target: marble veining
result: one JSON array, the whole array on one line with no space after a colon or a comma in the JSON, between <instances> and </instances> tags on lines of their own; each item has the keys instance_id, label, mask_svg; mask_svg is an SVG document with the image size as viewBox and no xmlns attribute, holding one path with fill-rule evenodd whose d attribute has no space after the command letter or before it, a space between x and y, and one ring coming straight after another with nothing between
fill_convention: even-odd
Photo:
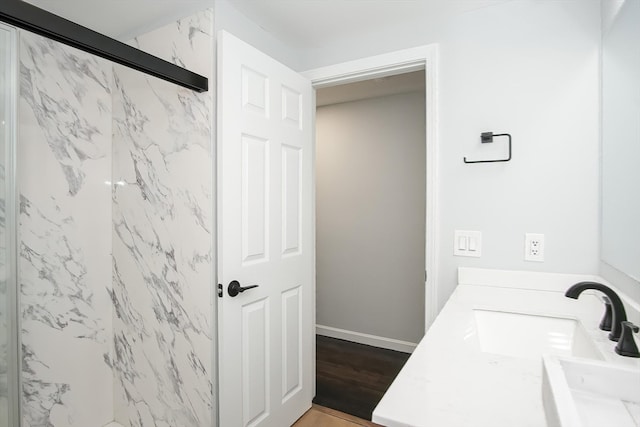
<instances>
[{"instance_id":1,"label":"marble veining","mask_svg":"<svg viewBox=\"0 0 640 427\"><path fill-rule=\"evenodd\" d=\"M113 419L112 372L108 362L112 349L111 280L111 188L104 184L111 176L111 67L108 62L27 32L20 32L20 69L19 128L20 140L17 153L19 205L18 263L19 275L22 354L22 402L23 426L100 426Z\"/></svg>"},{"instance_id":2,"label":"marble veining","mask_svg":"<svg viewBox=\"0 0 640 427\"><path fill-rule=\"evenodd\" d=\"M210 305L212 280L212 170L214 162L211 149L213 100L210 93L199 94L120 66L114 66L113 133L113 289L111 296L114 309L114 327L115 421L125 426L211 426L211 409L214 396L211 380L212 310ZM211 70L213 46L211 12L206 11L135 39L132 44L141 49L208 76L213 75Z\"/></svg>"},{"instance_id":3,"label":"marble veining","mask_svg":"<svg viewBox=\"0 0 640 427\"><path fill-rule=\"evenodd\" d=\"M105 158L110 147L109 144L96 143L109 137L90 114L86 114L80 107L89 107L86 102L97 90L108 96L110 89L111 72L106 62L98 58L64 46L48 39L41 38L38 43L22 43L20 53L20 96L29 106L42 132L46 143L58 162L67 180L69 195L76 195L87 178L87 171L83 164L87 159ZM92 99L95 103L90 106L96 113L107 116L110 114L110 97L104 96ZM26 31L22 33L21 41L28 39Z\"/></svg>"},{"instance_id":4,"label":"marble veining","mask_svg":"<svg viewBox=\"0 0 640 427\"><path fill-rule=\"evenodd\" d=\"M140 427L211 426L213 401L212 368L213 215L212 92L199 94L23 31L20 35L20 76L18 170L19 196L19 275L22 354L22 421L24 427L97 427L109 424ZM204 11L133 40L136 47L213 78L213 12Z\"/></svg>"}]
</instances>

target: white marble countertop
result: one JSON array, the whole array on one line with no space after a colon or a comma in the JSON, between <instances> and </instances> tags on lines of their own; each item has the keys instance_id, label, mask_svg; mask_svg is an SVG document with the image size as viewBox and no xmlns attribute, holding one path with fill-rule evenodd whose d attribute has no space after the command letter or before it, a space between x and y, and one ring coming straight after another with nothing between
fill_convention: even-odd
<instances>
[{"instance_id":1,"label":"white marble countertop","mask_svg":"<svg viewBox=\"0 0 640 427\"><path fill-rule=\"evenodd\" d=\"M373 412L373 422L390 427L402 426L449 427L467 426L482 427L546 426L541 392L542 372L542 358L531 359L481 352L473 309L483 309L579 319L606 361L630 365L640 366L640 360L622 357L614 352L615 343L608 340L607 333L598 329L598 324L603 313L603 305L597 293L586 291L576 300L563 297L566 289L579 281L590 280L608 284L597 276L517 272L477 269L460 269L458 286L389 389ZM640 312L634 302L624 301L629 319L637 323Z\"/></svg>"}]
</instances>

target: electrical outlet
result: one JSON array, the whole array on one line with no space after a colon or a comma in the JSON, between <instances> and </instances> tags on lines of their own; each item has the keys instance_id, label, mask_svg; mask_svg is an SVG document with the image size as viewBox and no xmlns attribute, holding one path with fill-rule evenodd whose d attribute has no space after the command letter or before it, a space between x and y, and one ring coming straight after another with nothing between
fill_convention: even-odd
<instances>
[{"instance_id":1,"label":"electrical outlet","mask_svg":"<svg viewBox=\"0 0 640 427\"><path fill-rule=\"evenodd\" d=\"M525 255L524 257L525 261L544 262L544 234L525 233Z\"/></svg>"}]
</instances>

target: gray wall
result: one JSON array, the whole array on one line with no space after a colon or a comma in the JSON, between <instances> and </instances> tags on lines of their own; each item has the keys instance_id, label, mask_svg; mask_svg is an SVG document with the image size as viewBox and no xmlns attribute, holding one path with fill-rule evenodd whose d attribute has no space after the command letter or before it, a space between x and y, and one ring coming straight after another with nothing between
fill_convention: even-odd
<instances>
[{"instance_id":1,"label":"gray wall","mask_svg":"<svg viewBox=\"0 0 640 427\"><path fill-rule=\"evenodd\" d=\"M425 133L425 100L423 91L332 105L318 108L317 117L317 324L362 333L417 343L424 333Z\"/></svg>"}]
</instances>

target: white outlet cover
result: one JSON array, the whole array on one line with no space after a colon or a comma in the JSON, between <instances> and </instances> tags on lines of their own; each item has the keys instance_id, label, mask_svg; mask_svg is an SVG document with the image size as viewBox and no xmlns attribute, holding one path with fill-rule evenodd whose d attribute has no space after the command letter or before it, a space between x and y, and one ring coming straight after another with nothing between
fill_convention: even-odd
<instances>
[{"instance_id":1,"label":"white outlet cover","mask_svg":"<svg viewBox=\"0 0 640 427\"><path fill-rule=\"evenodd\" d=\"M525 233L525 240L524 257L525 261L544 262L544 248L545 250L544 234L534 233Z\"/></svg>"}]
</instances>

